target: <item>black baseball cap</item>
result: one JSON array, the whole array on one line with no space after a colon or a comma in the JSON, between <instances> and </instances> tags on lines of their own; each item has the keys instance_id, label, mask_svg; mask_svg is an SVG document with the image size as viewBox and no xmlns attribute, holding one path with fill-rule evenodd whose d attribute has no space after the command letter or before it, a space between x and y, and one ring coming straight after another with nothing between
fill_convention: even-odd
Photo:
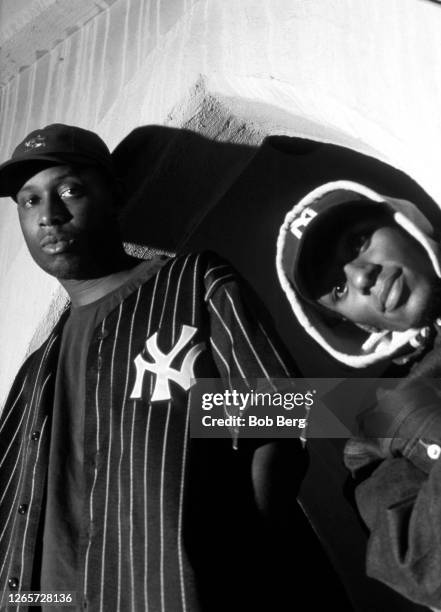
<instances>
[{"instance_id":1,"label":"black baseball cap","mask_svg":"<svg viewBox=\"0 0 441 612\"><path fill-rule=\"evenodd\" d=\"M109 172L113 172L112 160L110 152L106 144L96 133L79 127L55 123L31 132L18 145L13 152L11 158L0 165L0 197L14 196L23 183L37 170L52 165L48 162L67 163L78 163L98 166Z\"/></svg>"}]
</instances>

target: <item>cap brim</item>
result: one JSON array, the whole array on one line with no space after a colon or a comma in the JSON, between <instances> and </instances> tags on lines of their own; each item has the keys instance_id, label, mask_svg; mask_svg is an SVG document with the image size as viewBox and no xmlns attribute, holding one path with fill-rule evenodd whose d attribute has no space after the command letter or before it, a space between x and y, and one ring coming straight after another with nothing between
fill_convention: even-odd
<instances>
[{"instance_id":1,"label":"cap brim","mask_svg":"<svg viewBox=\"0 0 441 612\"><path fill-rule=\"evenodd\" d=\"M68 163L88 164L89 165L99 166L110 169L109 165L96 159L86 157L68 153L52 154L31 155L33 157L11 159L0 165L0 197L14 197L23 185L32 175L41 170L52 165L58 165Z\"/></svg>"}]
</instances>

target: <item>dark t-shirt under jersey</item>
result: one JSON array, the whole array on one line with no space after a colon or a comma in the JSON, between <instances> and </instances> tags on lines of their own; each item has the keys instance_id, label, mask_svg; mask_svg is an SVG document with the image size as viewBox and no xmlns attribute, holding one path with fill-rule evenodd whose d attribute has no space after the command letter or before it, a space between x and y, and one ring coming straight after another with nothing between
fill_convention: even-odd
<instances>
[{"instance_id":1,"label":"dark t-shirt under jersey","mask_svg":"<svg viewBox=\"0 0 441 612\"><path fill-rule=\"evenodd\" d=\"M164 262L163 257L149 261L144 261L135 267L124 284L95 302L80 307L72 308L63 330L58 363L53 413L46 502L42 543L40 586L41 592L66 591L82 592L84 586L79 583L80 565L85 560L81 558L82 542L87 536L83 529L84 497L83 456L84 422L85 410L93 410L93 406L85 406L85 388L87 356L90 340L94 330L110 312L126 297L154 274Z\"/></svg>"}]
</instances>

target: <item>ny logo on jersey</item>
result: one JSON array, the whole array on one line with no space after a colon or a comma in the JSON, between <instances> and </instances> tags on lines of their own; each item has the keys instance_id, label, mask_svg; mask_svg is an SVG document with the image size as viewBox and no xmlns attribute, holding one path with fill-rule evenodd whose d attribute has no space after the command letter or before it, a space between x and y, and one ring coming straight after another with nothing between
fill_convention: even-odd
<instances>
[{"instance_id":1,"label":"ny logo on jersey","mask_svg":"<svg viewBox=\"0 0 441 612\"><path fill-rule=\"evenodd\" d=\"M317 214L317 212L310 208L305 208L297 218L292 222L290 226L290 230L293 235L300 240L302 236L303 231L312 220Z\"/></svg>"},{"instance_id":2,"label":"ny logo on jersey","mask_svg":"<svg viewBox=\"0 0 441 612\"><path fill-rule=\"evenodd\" d=\"M151 401L171 400L169 382L172 380L187 391L191 385L191 380L194 376L194 363L199 354L203 351L205 344L201 342L191 347L184 357L180 370L171 366L172 362L190 341L197 331L193 326L183 325L177 342L168 353L163 353L159 348L157 342L157 332L148 338L145 345L144 353L153 359L153 362L145 360L140 352L134 360L136 371L136 380L130 396L131 399L141 399L143 381L145 372L148 371L156 375L155 383Z\"/></svg>"}]
</instances>

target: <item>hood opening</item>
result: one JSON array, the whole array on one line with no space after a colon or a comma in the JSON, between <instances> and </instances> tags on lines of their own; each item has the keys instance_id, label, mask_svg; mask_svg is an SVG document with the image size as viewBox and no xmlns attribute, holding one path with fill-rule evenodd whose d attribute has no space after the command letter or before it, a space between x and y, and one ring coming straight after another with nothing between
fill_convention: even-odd
<instances>
[{"instance_id":1,"label":"hood opening","mask_svg":"<svg viewBox=\"0 0 441 612\"><path fill-rule=\"evenodd\" d=\"M363 203L363 207L370 202L374 205L383 204L392 215L394 221L422 246L426 252L437 276L441 278L440 253L439 246L435 239L435 232L431 223L415 205L407 201L383 196L364 186L355 182L342 180L324 184L308 194L288 212L280 229L278 237L276 263L279 281L297 319L308 334L333 357L346 365L357 368L365 367L391 357L410 343L414 343L420 329L410 329L403 332L391 331L370 334L358 328L354 323L336 320L300 294L293 278L293 266L297 258L303 234L309 223L314 222L323 210L351 201Z\"/></svg>"}]
</instances>

